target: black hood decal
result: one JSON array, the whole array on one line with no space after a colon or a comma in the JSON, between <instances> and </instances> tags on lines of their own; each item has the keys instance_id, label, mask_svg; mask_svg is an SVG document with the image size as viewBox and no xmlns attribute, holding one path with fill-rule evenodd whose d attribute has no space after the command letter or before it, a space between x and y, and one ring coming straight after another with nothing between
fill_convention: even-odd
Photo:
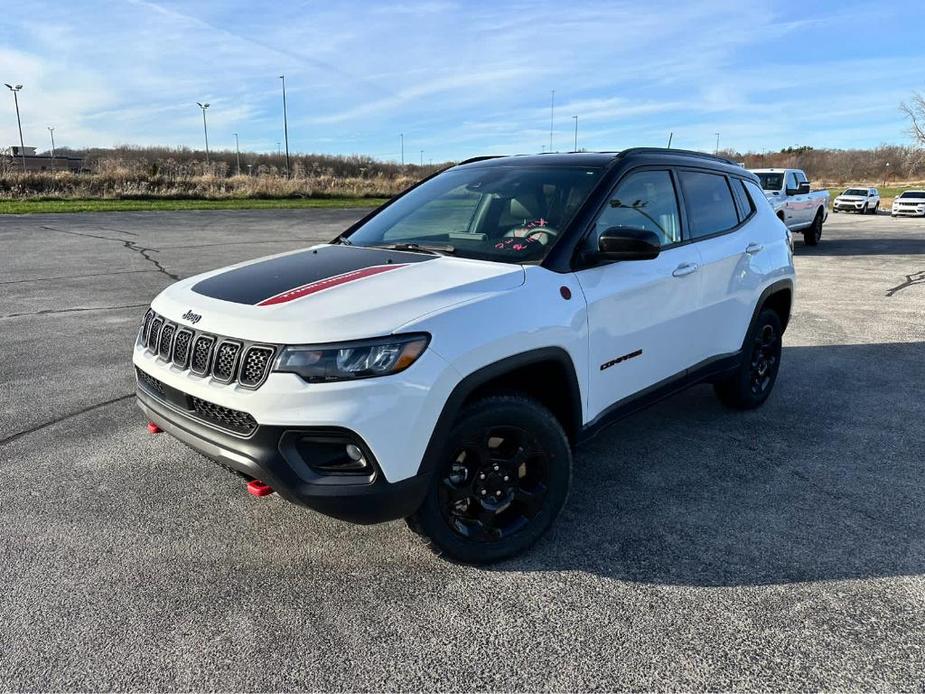
<instances>
[{"instance_id":1,"label":"black hood decal","mask_svg":"<svg viewBox=\"0 0 925 694\"><path fill-rule=\"evenodd\" d=\"M438 256L370 248L330 245L313 250L308 250L262 261L213 276L199 282L192 287L193 291L205 296L235 303L254 305L270 305L298 298L328 288L410 264L434 260ZM340 278L336 282L330 278Z\"/></svg>"}]
</instances>

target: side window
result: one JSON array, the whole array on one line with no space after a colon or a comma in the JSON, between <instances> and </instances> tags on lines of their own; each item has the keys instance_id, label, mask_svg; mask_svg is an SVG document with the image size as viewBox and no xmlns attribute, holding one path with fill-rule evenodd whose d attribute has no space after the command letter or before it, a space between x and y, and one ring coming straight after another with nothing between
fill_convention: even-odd
<instances>
[{"instance_id":1,"label":"side window","mask_svg":"<svg viewBox=\"0 0 925 694\"><path fill-rule=\"evenodd\" d=\"M744 183L746 191L753 207L757 210L759 205L769 206L767 198L762 189L756 184L750 181L745 181Z\"/></svg>"},{"instance_id":2,"label":"side window","mask_svg":"<svg viewBox=\"0 0 925 694\"><path fill-rule=\"evenodd\" d=\"M738 225L739 221L734 200L725 176L716 174L687 171L680 171L679 177L686 205L691 237L694 239L726 231Z\"/></svg>"},{"instance_id":3,"label":"side window","mask_svg":"<svg viewBox=\"0 0 925 694\"><path fill-rule=\"evenodd\" d=\"M740 179L732 178L730 181L736 201L739 213L740 222L746 220L755 212L755 208L751 200L746 191L744 182Z\"/></svg>"},{"instance_id":4,"label":"side window","mask_svg":"<svg viewBox=\"0 0 925 694\"><path fill-rule=\"evenodd\" d=\"M605 230L612 227L642 228L655 232L664 246L681 241L678 201L669 171L644 171L629 174L618 186L605 208L596 221L595 233L599 235Z\"/></svg>"},{"instance_id":5,"label":"side window","mask_svg":"<svg viewBox=\"0 0 925 694\"><path fill-rule=\"evenodd\" d=\"M787 178L786 189L797 189L798 185L796 176L794 172L787 173Z\"/></svg>"}]
</instances>

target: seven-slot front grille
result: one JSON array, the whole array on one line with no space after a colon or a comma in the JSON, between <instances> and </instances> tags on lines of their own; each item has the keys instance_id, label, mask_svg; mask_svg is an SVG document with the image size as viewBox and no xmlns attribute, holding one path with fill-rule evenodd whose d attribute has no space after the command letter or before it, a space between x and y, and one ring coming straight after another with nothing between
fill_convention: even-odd
<instances>
[{"instance_id":1,"label":"seven-slot front grille","mask_svg":"<svg viewBox=\"0 0 925 694\"><path fill-rule=\"evenodd\" d=\"M139 343L160 359L182 370L188 369L191 374L202 377L211 377L214 381L222 383L237 383L244 388L256 389L265 381L272 367L273 359L277 352L277 346L234 340L170 323L163 317L150 310L145 315L139 333Z\"/></svg>"}]
</instances>

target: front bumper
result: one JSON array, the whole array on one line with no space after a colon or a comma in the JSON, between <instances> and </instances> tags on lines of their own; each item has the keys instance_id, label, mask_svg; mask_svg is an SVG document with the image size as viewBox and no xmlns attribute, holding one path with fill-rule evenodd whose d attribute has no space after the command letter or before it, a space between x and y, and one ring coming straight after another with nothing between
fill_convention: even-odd
<instances>
[{"instance_id":1,"label":"front bumper","mask_svg":"<svg viewBox=\"0 0 925 694\"><path fill-rule=\"evenodd\" d=\"M859 212L863 209L864 205L863 203L841 203L837 202L833 204L833 209L840 212L843 211L850 211Z\"/></svg>"},{"instance_id":2,"label":"front bumper","mask_svg":"<svg viewBox=\"0 0 925 694\"><path fill-rule=\"evenodd\" d=\"M353 432L342 430L338 434L351 437L364 449L372 466L370 475L319 474L309 466L295 443L300 437L316 435L320 430L316 427L280 426L257 425L252 434L244 437L223 431L186 414L139 383L136 390L138 404L149 420L178 440L214 461L247 477L265 482L286 499L332 517L356 523L369 524L404 518L414 513L423 501L431 475L423 473L392 483L387 481L365 443Z\"/></svg>"},{"instance_id":3,"label":"front bumper","mask_svg":"<svg viewBox=\"0 0 925 694\"><path fill-rule=\"evenodd\" d=\"M897 208L892 208L891 214L895 216L925 216L925 208L917 207L899 207Z\"/></svg>"}]
</instances>

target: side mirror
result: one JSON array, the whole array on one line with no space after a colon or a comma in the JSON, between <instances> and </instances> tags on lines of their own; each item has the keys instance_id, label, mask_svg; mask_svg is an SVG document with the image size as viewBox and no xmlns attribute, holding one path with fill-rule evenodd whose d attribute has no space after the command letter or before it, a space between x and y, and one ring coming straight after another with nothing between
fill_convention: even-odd
<instances>
[{"instance_id":1,"label":"side mirror","mask_svg":"<svg viewBox=\"0 0 925 694\"><path fill-rule=\"evenodd\" d=\"M612 227L605 230L599 238L598 258L608 260L618 261L633 260L646 260L656 258L660 252L660 240L658 235L654 232L644 229L624 227Z\"/></svg>"},{"instance_id":2,"label":"side mirror","mask_svg":"<svg viewBox=\"0 0 925 694\"><path fill-rule=\"evenodd\" d=\"M810 183L807 181L800 184L798 190L798 194L808 194L810 191Z\"/></svg>"}]
</instances>

